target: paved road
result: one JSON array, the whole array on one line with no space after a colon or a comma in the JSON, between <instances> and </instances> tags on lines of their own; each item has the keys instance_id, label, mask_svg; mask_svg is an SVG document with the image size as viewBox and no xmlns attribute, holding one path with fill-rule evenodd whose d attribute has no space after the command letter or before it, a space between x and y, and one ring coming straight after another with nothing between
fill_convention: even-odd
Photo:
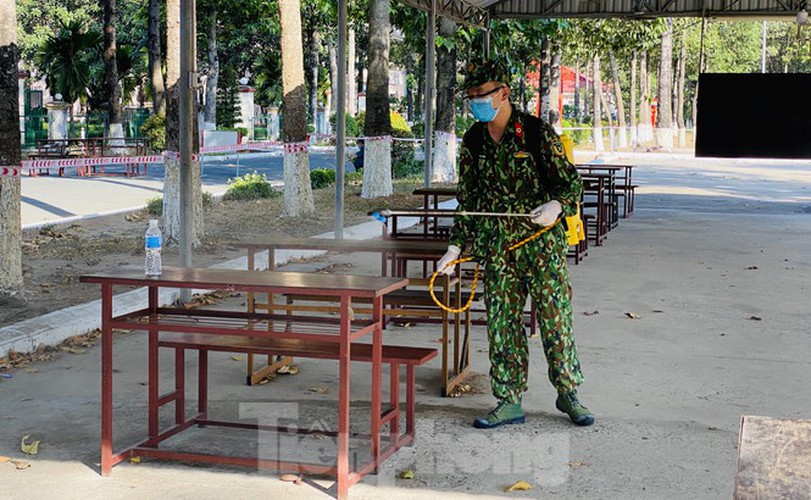
<instances>
[{"instance_id":1,"label":"paved road","mask_svg":"<svg viewBox=\"0 0 811 500\"><path fill-rule=\"evenodd\" d=\"M164 171L162 165L150 166L148 176L129 178L116 176L80 178L73 174L63 177L47 176L22 178L22 222L24 226L46 223L68 218L122 211L144 206L148 199L162 195ZM255 171L266 175L273 184L281 184L283 180L282 151L210 157L204 157L202 168L203 190L216 194L223 193L227 188L229 179ZM330 150L310 152L311 169L325 168L334 169L335 162L334 153Z\"/></svg>"}]
</instances>

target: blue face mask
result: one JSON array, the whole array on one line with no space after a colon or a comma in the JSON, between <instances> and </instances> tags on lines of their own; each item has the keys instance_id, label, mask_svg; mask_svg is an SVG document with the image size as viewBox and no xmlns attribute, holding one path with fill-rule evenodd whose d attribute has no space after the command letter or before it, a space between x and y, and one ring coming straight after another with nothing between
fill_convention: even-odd
<instances>
[{"instance_id":1,"label":"blue face mask","mask_svg":"<svg viewBox=\"0 0 811 500\"><path fill-rule=\"evenodd\" d=\"M503 102L495 109L493 106L495 95L490 95L492 96L470 99L471 112L476 120L482 122L490 122L495 118Z\"/></svg>"}]
</instances>

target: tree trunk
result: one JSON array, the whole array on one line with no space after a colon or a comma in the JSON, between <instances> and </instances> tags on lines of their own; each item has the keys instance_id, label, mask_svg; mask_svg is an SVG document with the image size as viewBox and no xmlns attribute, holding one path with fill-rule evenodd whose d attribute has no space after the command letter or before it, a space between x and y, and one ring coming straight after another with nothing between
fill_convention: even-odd
<instances>
[{"instance_id":1,"label":"tree trunk","mask_svg":"<svg viewBox=\"0 0 811 500\"><path fill-rule=\"evenodd\" d=\"M309 81L309 94L308 98L309 104L309 112L313 133L317 132L318 96L319 74L319 53L320 37L318 32L313 29L309 35L310 68Z\"/></svg>"},{"instance_id":2,"label":"tree trunk","mask_svg":"<svg viewBox=\"0 0 811 500\"><path fill-rule=\"evenodd\" d=\"M457 182L456 167L455 105L456 77L456 50L449 50L446 46L437 48L437 71L436 75L437 89L437 99L435 141L433 152L433 182ZM456 23L444 17L440 17L439 35L446 39L452 39L456 30Z\"/></svg>"},{"instance_id":3,"label":"tree trunk","mask_svg":"<svg viewBox=\"0 0 811 500\"><path fill-rule=\"evenodd\" d=\"M180 63L180 0L167 0L166 8L167 28L166 69L166 96L167 100L166 131L166 144L167 154L164 161L163 214L163 235L167 242L176 242L180 240L181 234L180 173L180 112L179 107ZM203 233L202 188L201 184L199 159L193 158L191 164L191 182L193 187L192 218L194 225L192 229L192 246L199 246ZM194 149L195 155L199 148L199 144ZM195 139L197 135L195 126Z\"/></svg>"},{"instance_id":4,"label":"tree trunk","mask_svg":"<svg viewBox=\"0 0 811 500\"><path fill-rule=\"evenodd\" d=\"M671 106L672 92L672 19L666 19L667 29L661 34L661 54L658 75L658 108L656 124L657 126L657 143L664 151L672 151L673 147L673 132L672 128L673 118Z\"/></svg>"},{"instance_id":5,"label":"tree trunk","mask_svg":"<svg viewBox=\"0 0 811 500\"><path fill-rule=\"evenodd\" d=\"M335 42L332 38L328 38L328 51L330 63L330 88L329 111L330 115L333 115L337 113L337 99L340 97L336 95L338 82L337 81L338 76L337 57L337 48Z\"/></svg>"},{"instance_id":6,"label":"tree trunk","mask_svg":"<svg viewBox=\"0 0 811 500\"><path fill-rule=\"evenodd\" d=\"M372 0L370 8L369 25L369 43L367 52L368 68L366 91L366 115L364 134L367 138L365 145L365 157L363 173L362 198L371 198L390 195L393 191L391 172L391 123L388 93L389 84L390 0Z\"/></svg>"},{"instance_id":7,"label":"tree trunk","mask_svg":"<svg viewBox=\"0 0 811 500\"><path fill-rule=\"evenodd\" d=\"M636 146L639 141L638 131L637 104L637 71L638 61L637 52L635 51L631 55L630 70L630 93L629 97L630 105L630 140L632 145Z\"/></svg>"},{"instance_id":8,"label":"tree trunk","mask_svg":"<svg viewBox=\"0 0 811 500\"><path fill-rule=\"evenodd\" d=\"M593 134L595 151L601 152L604 151L601 117L601 88L602 90L600 56L595 54L593 58L593 102L592 107L593 111L592 115L593 121Z\"/></svg>"},{"instance_id":9,"label":"tree trunk","mask_svg":"<svg viewBox=\"0 0 811 500\"><path fill-rule=\"evenodd\" d=\"M284 185L283 216L290 217L313 214L315 210L310 180L310 165L306 140L306 125L307 121L305 84L304 79L302 34L301 25L301 6L299 0L279 0L281 35L283 99L284 107L283 137L284 147Z\"/></svg>"},{"instance_id":10,"label":"tree trunk","mask_svg":"<svg viewBox=\"0 0 811 500\"><path fill-rule=\"evenodd\" d=\"M614 150L616 147L614 123L612 115L612 109L610 97L611 96L601 91L599 94L600 96L602 111L609 125L608 133L609 139L609 146L610 150Z\"/></svg>"},{"instance_id":11,"label":"tree trunk","mask_svg":"<svg viewBox=\"0 0 811 500\"><path fill-rule=\"evenodd\" d=\"M3 166L18 167L21 162L21 152L19 102L16 4L14 0L0 1L0 170ZM23 286L21 220L21 181L18 175L0 175L0 294L19 292Z\"/></svg>"},{"instance_id":12,"label":"tree trunk","mask_svg":"<svg viewBox=\"0 0 811 500\"><path fill-rule=\"evenodd\" d=\"M651 119L651 108L649 82L648 69L648 56L647 51L643 51L641 55L640 66L640 83L639 126L638 126L640 142L650 142L653 138L653 133Z\"/></svg>"},{"instance_id":13,"label":"tree trunk","mask_svg":"<svg viewBox=\"0 0 811 500\"><path fill-rule=\"evenodd\" d=\"M414 60L411 51L407 51L405 65L406 63L406 111L408 120L411 122L415 122L414 109L414 93L412 87L409 83L408 77L414 74Z\"/></svg>"},{"instance_id":14,"label":"tree trunk","mask_svg":"<svg viewBox=\"0 0 811 500\"><path fill-rule=\"evenodd\" d=\"M121 93L119 84L116 57L116 25L117 7L116 0L104 0L104 50L105 84L108 94L108 126L107 137L118 139L124 138L121 115ZM121 149L113 149L117 153L121 153ZM123 144L122 140L119 144Z\"/></svg>"},{"instance_id":15,"label":"tree trunk","mask_svg":"<svg viewBox=\"0 0 811 500\"><path fill-rule=\"evenodd\" d=\"M161 31L160 33L161 17L161 0L149 0L148 23L148 42L149 72L152 92L153 114L166 114L165 87L162 68Z\"/></svg>"},{"instance_id":16,"label":"tree trunk","mask_svg":"<svg viewBox=\"0 0 811 500\"><path fill-rule=\"evenodd\" d=\"M685 126L684 113L686 77L686 46L684 34L681 35L680 49L678 63L678 74L676 88L676 106L675 108L676 122L678 129L678 143L681 148L686 147L686 130Z\"/></svg>"},{"instance_id":17,"label":"tree trunk","mask_svg":"<svg viewBox=\"0 0 811 500\"><path fill-rule=\"evenodd\" d=\"M354 28L348 28L348 37L347 60L348 64L346 86L347 84L347 115L354 116L358 114L357 104L357 96L358 92L357 85L356 54L356 34Z\"/></svg>"},{"instance_id":18,"label":"tree trunk","mask_svg":"<svg viewBox=\"0 0 811 500\"><path fill-rule=\"evenodd\" d=\"M575 61L574 71L575 75L574 94L574 101L575 113L574 120L576 124L579 124L581 120L581 88L580 81L579 62L579 58L576 58Z\"/></svg>"},{"instance_id":19,"label":"tree trunk","mask_svg":"<svg viewBox=\"0 0 811 500\"><path fill-rule=\"evenodd\" d=\"M208 72L206 83L206 90L204 120L204 129L208 130L212 130L216 129L216 120L217 96L219 81L219 63L217 41L217 14L216 5L212 3L212 9L209 15L209 19L210 23L207 30L207 50Z\"/></svg>"},{"instance_id":20,"label":"tree trunk","mask_svg":"<svg viewBox=\"0 0 811 500\"><path fill-rule=\"evenodd\" d=\"M551 48L550 77L549 107L548 122L551 125L559 132L561 127L560 98L561 70L561 45L559 41L553 40Z\"/></svg>"},{"instance_id":21,"label":"tree trunk","mask_svg":"<svg viewBox=\"0 0 811 500\"><path fill-rule=\"evenodd\" d=\"M544 36L541 45L541 52L539 72L539 98L540 102L539 117L545 121L548 121L550 105L551 69L551 44L549 36Z\"/></svg>"},{"instance_id":22,"label":"tree trunk","mask_svg":"<svg viewBox=\"0 0 811 500\"><path fill-rule=\"evenodd\" d=\"M618 129L618 147L623 148L627 148L627 137L624 100L623 101L622 90L620 84L618 67L615 55L613 51L609 51L612 77L612 83L614 91L614 95L616 100Z\"/></svg>"}]
</instances>

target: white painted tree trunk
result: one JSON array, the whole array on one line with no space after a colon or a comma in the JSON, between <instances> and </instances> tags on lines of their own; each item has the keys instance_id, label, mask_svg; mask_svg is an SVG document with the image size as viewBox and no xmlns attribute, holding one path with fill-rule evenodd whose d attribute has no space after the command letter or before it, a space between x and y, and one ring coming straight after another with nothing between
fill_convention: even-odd
<instances>
[{"instance_id":1,"label":"white painted tree trunk","mask_svg":"<svg viewBox=\"0 0 811 500\"><path fill-rule=\"evenodd\" d=\"M123 126L122 123L110 123L109 126L108 136L111 140L109 141L110 145L115 147L110 148L110 154L113 156L126 156Z\"/></svg>"},{"instance_id":2,"label":"white painted tree trunk","mask_svg":"<svg viewBox=\"0 0 811 500\"><path fill-rule=\"evenodd\" d=\"M361 198L372 198L392 195L393 191L391 167L391 137L387 136L382 139L366 139Z\"/></svg>"},{"instance_id":3,"label":"white painted tree trunk","mask_svg":"<svg viewBox=\"0 0 811 500\"><path fill-rule=\"evenodd\" d=\"M16 5L14 0L0 1L0 96L2 100L0 104L0 166L19 167L21 159L19 105ZM0 292L14 292L23 288L22 261L21 214L21 179L17 176L0 176Z\"/></svg>"},{"instance_id":4,"label":"white painted tree trunk","mask_svg":"<svg viewBox=\"0 0 811 500\"><path fill-rule=\"evenodd\" d=\"M356 60L356 54L355 31L353 28L349 28L347 38L348 49L347 60L348 64L347 75L347 115L352 116L357 115L357 83Z\"/></svg>"},{"instance_id":5,"label":"white painted tree trunk","mask_svg":"<svg viewBox=\"0 0 811 500\"><path fill-rule=\"evenodd\" d=\"M284 180L285 184L282 215L287 217L294 216L309 215L314 213L314 204L313 195L310 183L310 160L305 145L295 148L290 144L286 144L283 159Z\"/></svg>"},{"instance_id":6,"label":"white painted tree trunk","mask_svg":"<svg viewBox=\"0 0 811 500\"><path fill-rule=\"evenodd\" d=\"M21 182L19 177L10 177L0 176L0 292L12 292L21 289L23 285L22 266L21 223L21 210L20 206L21 194ZM19 150L19 133L16 146Z\"/></svg>"},{"instance_id":7,"label":"white painted tree trunk","mask_svg":"<svg viewBox=\"0 0 811 500\"><path fill-rule=\"evenodd\" d=\"M619 148L627 148L628 145L627 130L625 126L620 126L618 130L618 144Z\"/></svg>"},{"instance_id":8,"label":"white painted tree trunk","mask_svg":"<svg viewBox=\"0 0 811 500\"><path fill-rule=\"evenodd\" d=\"M457 149L457 143L455 134L442 131L436 131L435 136L433 154L433 173L432 182L451 183L457 182L457 171L456 167Z\"/></svg>"},{"instance_id":9,"label":"white painted tree trunk","mask_svg":"<svg viewBox=\"0 0 811 500\"><path fill-rule=\"evenodd\" d=\"M672 127L656 127L656 143L662 150L667 151L672 151L674 146L673 135L673 131Z\"/></svg>"},{"instance_id":10,"label":"white painted tree trunk","mask_svg":"<svg viewBox=\"0 0 811 500\"><path fill-rule=\"evenodd\" d=\"M680 148L685 148L687 144L687 140L686 136L687 132L685 128L679 128L678 131L678 143Z\"/></svg>"},{"instance_id":11,"label":"white painted tree trunk","mask_svg":"<svg viewBox=\"0 0 811 500\"><path fill-rule=\"evenodd\" d=\"M179 241L181 235L180 192L180 158L175 156L167 156L164 160L165 173L164 178L163 205L163 236L165 240L175 242ZM192 172L193 198L193 215L194 227L192 233L192 246L199 246L203 233L203 222L202 191L200 177L200 165L199 160L192 160L191 164Z\"/></svg>"}]
</instances>

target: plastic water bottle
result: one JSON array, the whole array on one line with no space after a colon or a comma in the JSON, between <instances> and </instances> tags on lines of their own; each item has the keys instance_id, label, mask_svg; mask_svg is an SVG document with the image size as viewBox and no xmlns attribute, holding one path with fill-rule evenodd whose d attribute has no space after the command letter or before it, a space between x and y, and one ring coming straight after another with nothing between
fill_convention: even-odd
<instances>
[{"instance_id":1,"label":"plastic water bottle","mask_svg":"<svg viewBox=\"0 0 811 500\"><path fill-rule=\"evenodd\" d=\"M145 235L145 274L148 276L157 276L162 274L162 262L161 258L162 242L162 237L160 229L158 225L158 220L153 219L149 221L149 226Z\"/></svg>"}]
</instances>

